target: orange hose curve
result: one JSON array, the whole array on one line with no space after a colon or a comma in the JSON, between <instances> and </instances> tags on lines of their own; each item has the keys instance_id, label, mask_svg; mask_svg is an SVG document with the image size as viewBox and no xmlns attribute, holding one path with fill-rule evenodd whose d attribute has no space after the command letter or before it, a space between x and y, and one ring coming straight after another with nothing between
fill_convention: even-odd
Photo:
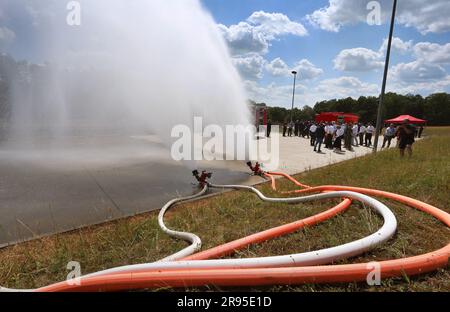
<instances>
[{"instance_id":1,"label":"orange hose curve","mask_svg":"<svg viewBox=\"0 0 450 312\"><path fill-rule=\"evenodd\" d=\"M277 237L288 234L307 226L311 226L329 219L339 213L347 209L351 203L351 199L344 199L341 203L328 210L307 218L283 225L257 233L212 248L192 255L184 258L181 260L202 260L222 257L223 256L228 255L251 244L258 243Z\"/></svg>"},{"instance_id":2,"label":"orange hose curve","mask_svg":"<svg viewBox=\"0 0 450 312\"><path fill-rule=\"evenodd\" d=\"M264 172L264 176L265 176L271 179L271 186L273 190L276 190L276 186L275 177L272 175L268 173Z\"/></svg>"},{"instance_id":3,"label":"orange hose curve","mask_svg":"<svg viewBox=\"0 0 450 312\"><path fill-rule=\"evenodd\" d=\"M268 175L275 175L284 177L295 184L296 185L303 188L310 188L310 186L303 184L291 176L287 174L280 172L267 172Z\"/></svg>"}]
</instances>

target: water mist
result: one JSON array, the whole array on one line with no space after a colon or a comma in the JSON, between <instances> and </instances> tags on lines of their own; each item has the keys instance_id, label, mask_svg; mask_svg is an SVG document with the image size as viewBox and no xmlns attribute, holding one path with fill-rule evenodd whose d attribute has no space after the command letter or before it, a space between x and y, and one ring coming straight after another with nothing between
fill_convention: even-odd
<instances>
[{"instance_id":1,"label":"water mist","mask_svg":"<svg viewBox=\"0 0 450 312\"><path fill-rule=\"evenodd\" d=\"M21 149L27 149L27 156L38 150L43 159L47 159L44 151L49 151L53 157L71 157L83 161L89 159L91 152L108 151L103 144L92 143L88 148L79 138L95 138L115 135L135 137L152 133L168 148L173 140L170 136L173 125L182 124L192 127L194 116L202 116L204 124L231 125L249 125L249 117L245 96L239 76L232 63L226 46L212 18L202 7L198 0L185 0L171 1L163 0L141 1L111 0L80 0L81 22L80 26L70 26L66 21L67 14L66 1L56 0L35 1L27 0L3 0L1 5L0 26L16 18L21 20L31 32L26 39L17 34L15 40L24 44L32 58L30 62L44 64L32 66L26 76L12 85L12 107L9 131L9 145ZM115 157L133 158L141 151L122 149L114 139L109 144L115 148L113 153ZM34 39L25 44L29 37Z\"/></svg>"}]
</instances>

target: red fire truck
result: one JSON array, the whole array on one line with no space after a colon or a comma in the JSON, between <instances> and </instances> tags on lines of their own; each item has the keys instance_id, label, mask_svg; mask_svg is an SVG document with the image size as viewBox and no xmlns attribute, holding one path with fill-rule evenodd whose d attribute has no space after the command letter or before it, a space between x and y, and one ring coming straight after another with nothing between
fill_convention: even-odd
<instances>
[{"instance_id":1,"label":"red fire truck","mask_svg":"<svg viewBox=\"0 0 450 312\"><path fill-rule=\"evenodd\" d=\"M339 112L322 112L324 113L317 114L315 117L315 121L318 122L333 122L331 121L342 123L357 123L359 120L359 116L354 114Z\"/></svg>"}]
</instances>

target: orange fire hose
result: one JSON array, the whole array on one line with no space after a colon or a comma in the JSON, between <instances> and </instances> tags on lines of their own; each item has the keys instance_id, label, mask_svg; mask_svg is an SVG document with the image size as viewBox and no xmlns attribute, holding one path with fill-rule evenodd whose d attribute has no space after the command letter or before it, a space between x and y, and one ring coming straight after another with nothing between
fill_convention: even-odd
<instances>
[{"instance_id":1,"label":"orange fire hose","mask_svg":"<svg viewBox=\"0 0 450 312\"><path fill-rule=\"evenodd\" d=\"M287 179L292 182L296 185L302 188L310 188L310 186L303 184L291 176L285 173L279 172L268 172L264 174L268 175L267 176L271 177L272 181L272 187L275 191L276 189L276 188L273 176L275 175L277 176L281 176Z\"/></svg>"},{"instance_id":2,"label":"orange fire hose","mask_svg":"<svg viewBox=\"0 0 450 312\"><path fill-rule=\"evenodd\" d=\"M259 243L281 236L288 234L305 227L314 225L327 220L339 213L347 209L350 205L352 201L349 199L344 199L341 203L326 211L307 218L283 225L257 233L206 250L181 259L182 260L203 260L217 258L232 254L236 251L242 249L251 244ZM274 190L276 190L276 185L274 175L277 175L285 177L297 185L308 188L308 186L299 182L289 175L282 173L266 172L263 174L271 179L271 185Z\"/></svg>"},{"instance_id":3,"label":"orange fire hose","mask_svg":"<svg viewBox=\"0 0 450 312\"><path fill-rule=\"evenodd\" d=\"M351 203L351 199L344 199L341 203L328 210L310 217L277 227L257 233L251 235L243 238L232 241L192 255L184 258L181 260L201 260L217 258L233 253L234 251L242 249L251 244L260 243L267 240L291 233L307 226L311 226L329 219L339 213L347 209Z\"/></svg>"}]
</instances>

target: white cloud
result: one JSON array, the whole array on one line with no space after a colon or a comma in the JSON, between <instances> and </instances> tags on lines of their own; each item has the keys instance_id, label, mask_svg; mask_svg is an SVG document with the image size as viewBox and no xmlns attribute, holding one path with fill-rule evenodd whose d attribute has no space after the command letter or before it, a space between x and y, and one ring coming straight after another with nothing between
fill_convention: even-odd
<instances>
[{"instance_id":1,"label":"white cloud","mask_svg":"<svg viewBox=\"0 0 450 312\"><path fill-rule=\"evenodd\" d=\"M313 106L316 102L329 99L350 97L357 98L362 95L377 95L379 92L379 87L375 84L370 84L362 81L355 77L347 76L336 78L323 80L318 82L315 87L307 87L301 84L297 84L295 103L296 107L307 105ZM273 83L266 86L262 86L258 82L252 81L246 81L245 86L249 97L258 102L264 102L273 106L277 105L289 108L291 104L292 96L292 85L278 85Z\"/></svg>"},{"instance_id":2,"label":"white cloud","mask_svg":"<svg viewBox=\"0 0 450 312\"><path fill-rule=\"evenodd\" d=\"M450 64L450 43L443 45L427 42L419 42L407 50L412 50L416 59L412 62L395 64L389 71L388 86L388 90L403 94L410 93L418 93L424 95L431 93L443 91L447 91L450 84L450 78L442 64Z\"/></svg>"},{"instance_id":3,"label":"white cloud","mask_svg":"<svg viewBox=\"0 0 450 312\"><path fill-rule=\"evenodd\" d=\"M446 76L446 77L437 81L427 81L411 83L396 83L388 84L387 87L388 92L395 92L401 94L420 94L425 96L432 93L443 92L449 92L450 82L450 76Z\"/></svg>"},{"instance_id":4,"label":"white cloud","mask_svg":"<svg viewBox=\"0 0 450 312\"><path fill-rule=\"evenodd\" d=\"M441 66L437 64L427 63L420 60L417 60L412 62L406 63L400 63L394 66L391 70L391 76L394 81L400 83L406 84L413 83L428 82L432 82L437 80L444 79L447 75L445 69Z\"/></svg>"},{"instance_id":5,"label":"white cloud","mask_svg":"<svg viewBox=\"0 0 450 312\"><path fill-rule=\"evenodd\" d=\"M1 27L0 25L0 44L4 43L8 43L13 40L14 40L16 36L14 32L10 29L6 27Z\"/></svg>"},{"instance_id":6,"label":"white cloud","mask_svg":"<svg viewBox=\"0 0 450 312\"><path fill-rule=\"evenodd\" d=\"M443 45L427 42L418 42L414 47L414 53L418 59L428 62L432 63L443 64L450 64L450 43Z\"/></svg>"},{"instance_id":7,"label":"white cloud","mask_svg":"<svg viewBox=\"0 0 450 312\"><path fill-rule=\"evenodd\" d=\"M393 37L391 45L391 49L392 51L396 51L402 54L404 54L410 51L413 45L413 41L411 40L407 41L403 41L403 40L397 37ZM385 53L387 49L388 40L389 39L385 38L379 50L379 52L385 54Z\"/></svg>"},{"instance_id":8,"label":"white cloud","mask_svg":"<svg viewBox=\"0 0 450 312\"><path fill-rule=\"evenodd\" d=\"M236 55L248 53L267 53L269 45L269 40L265 37L263 33L259 32L255 27L245 22L240 22L239 24L228 27L224 25L218 25L230 49L231 53Z\"/></svg>"},{"instance_id":9,"label":"white cloud","mask_svg":"<svg viewBox=\"0 0 450 312\"><path fill-rule=\"evenodd\" d=\"M322 69L317 67L306 59L302 59L294 65L294 69L298 72L298 76L300 80L307 80L316 78L323 74L323 70Z\"/></svg>"},{"instance_id":10,"label":"white cloud","mask_svg":"<svg viewBox=\"0 0 450 312\"><path fill-rule=\"evenodd\" d=\"M383 64L381 60L382 55L378 52L365 48L359 48L347 49L343 50L338 54L334 60L334 68L343 71L353 72L357 72L370 71L370 70L382 68Z\"/></svg>"},{"instance_id":11,"label":"white cloud","mask_svg":"<svg viewBox=\"0 0 450 312\"><path fill-rule=\"evenodd\" d=\"M408 27L413 27L423 34L445 32L450 31L450 20L447 13L450 12L450 1L446 0L436 0L430 1L416 0L398 1L397 18L397 22ZM368 1L354 0L329 0L328 5L315 11L306 17L312 24L325 30L335 32L339 31L341 27L367 21L367 17L370 11L366 7ZM384 24L390 19L392 4L392 0L378 0L381 6L381 20Z\"/></svg>"},{"instance_id":12,"label":"white cloud","mask_svg":"<svg viewBox=\"0 0 450 312\"><path fill-rule=\"evenodd\" d=\"M342 71L353 72L364 72L382 68L384 65L384 59L387 47L387 37L383 42L378 51L360 47L359 48L345 49L338 54L334 60L334 68ZM413 46L413 40L403 41L401 38L393 37L391 48L394 51L404 54L412 50Z\"/></svg>"},{"instance_id":13,"label":"white cloud","mask_svg":"<svg viewBox=\"0 0 450 312\"><path fill-rule=\"evenodd\" d=\"M255 53L251 53L244 56L236 57L232 58L233 63L239 72L242 78L245 79L253 80L262 78L264 65L266 64L265 59L260 55Z\"/></svg>"},{"instance_id":14,"label":"white cloud","mask_svg":"<svg viewBox=\"0 0 450 312\"><path fill-rule=\"evenodd\" d=\"M336 95L331 97L338 97L357 96L364 95L373 94L379 91L377 84L371 84L363 82L356 77L348 76L343 76L338 78L327 79L320 82L316 89L318 92L322 92L325 94L334 94Z\"/></svg>"},{"instance_id":15,"label":"white cloud","mask_svg":"<svg viewBox=\"0 0 450 312\"><path fill-rule=\"evenodd\" d=\"M266 70L273 76L286 76L290 73L288 65L280 58L276 58L266 65Z\"/></svg>"},{"instance_id":16,"label":"white cloud","mask_svg":"<svg viewBox=\"0 0 450 312\"><path fill-rule=\"evenodd\" d=\"M431 1L415 0L409 0L407 1L399 1L399 12L398 19L399 23L409 27L415 27L421 34L434 33L450 32L450 20L448 17L450 10L450 1L446 0L435 0Z\"/></svg>"},{"instance_id":17,"label":"white cloud","mask_svg":"<svg viewBox=\"0 0 450 312\"><path fill-rule=\"evenodd\" d=\"M320 68L317 67L308 60L307 59L303 59L299 61L294 64L293 68L289 68L289 67L281 58L276 58L271 62L266 65L266 69L271 75L276 76L291 76L292 69L298 72L297 80L308 80L316 78L323 74L324 71Z\"/></svg>"},{"instance_id":18,"label":"white cloud","mask_svg":"<svg viewBox=\"0 0 450 312\"><path fill-rule=\"evenodd\" d=\"M310 23L324 30L334 32L338 32L343 25L352 24L365 21L367 13L365 2L356 0L330 0L328 6L319 9L308 15L307 18Z\"/></svg>"},{"instance_id":19,"label":"white cloud","mask_svg":"<svg viewBox=\"0 0 450 312\"><path fill-rule=\"evenodd\" d=\"M246 21L228 27L220 24L219 28L228 44L233 55L239 55L249 53L258 53L263 54L267 53L271 41L275 40L279 37L285 35L306 36L308 33L304 26L300 23L292 21L285 15L280 13L268 13L261 11L253 13Z\"/></svg>"},{"instance_id":20,"label":"white cloud","mask_svg":"<svg viewBox=\"0 0 450 312\"><path fill-rule=\"evenodd\" d=\"M304 26L300 23L291 21L286 15L279 13L267 13L263 11L254 12L254 13L246 20L255 26L262 33L270 40L274 40L278 36L287 34L291 34L297 36L306 36L308 33Z\"/></svg>"},{"instance_id":21,"label":"white cloud","mask_svg":"<svg viewBox=\"0 0 450 312\"><path fill-rule=\"evenodd\" d=\"M253 81L244 81L245 88L249 97L254 100L258 102L264 102L272 106L283 106L290 107L291 104L293 87L291 84L285 85L286 84L280 85L274 83L264 86L257 82ZM306 87L301 84L296 84L296 106L304 105L306 103L305 100Z\"/></svg>"}]
</instances>

